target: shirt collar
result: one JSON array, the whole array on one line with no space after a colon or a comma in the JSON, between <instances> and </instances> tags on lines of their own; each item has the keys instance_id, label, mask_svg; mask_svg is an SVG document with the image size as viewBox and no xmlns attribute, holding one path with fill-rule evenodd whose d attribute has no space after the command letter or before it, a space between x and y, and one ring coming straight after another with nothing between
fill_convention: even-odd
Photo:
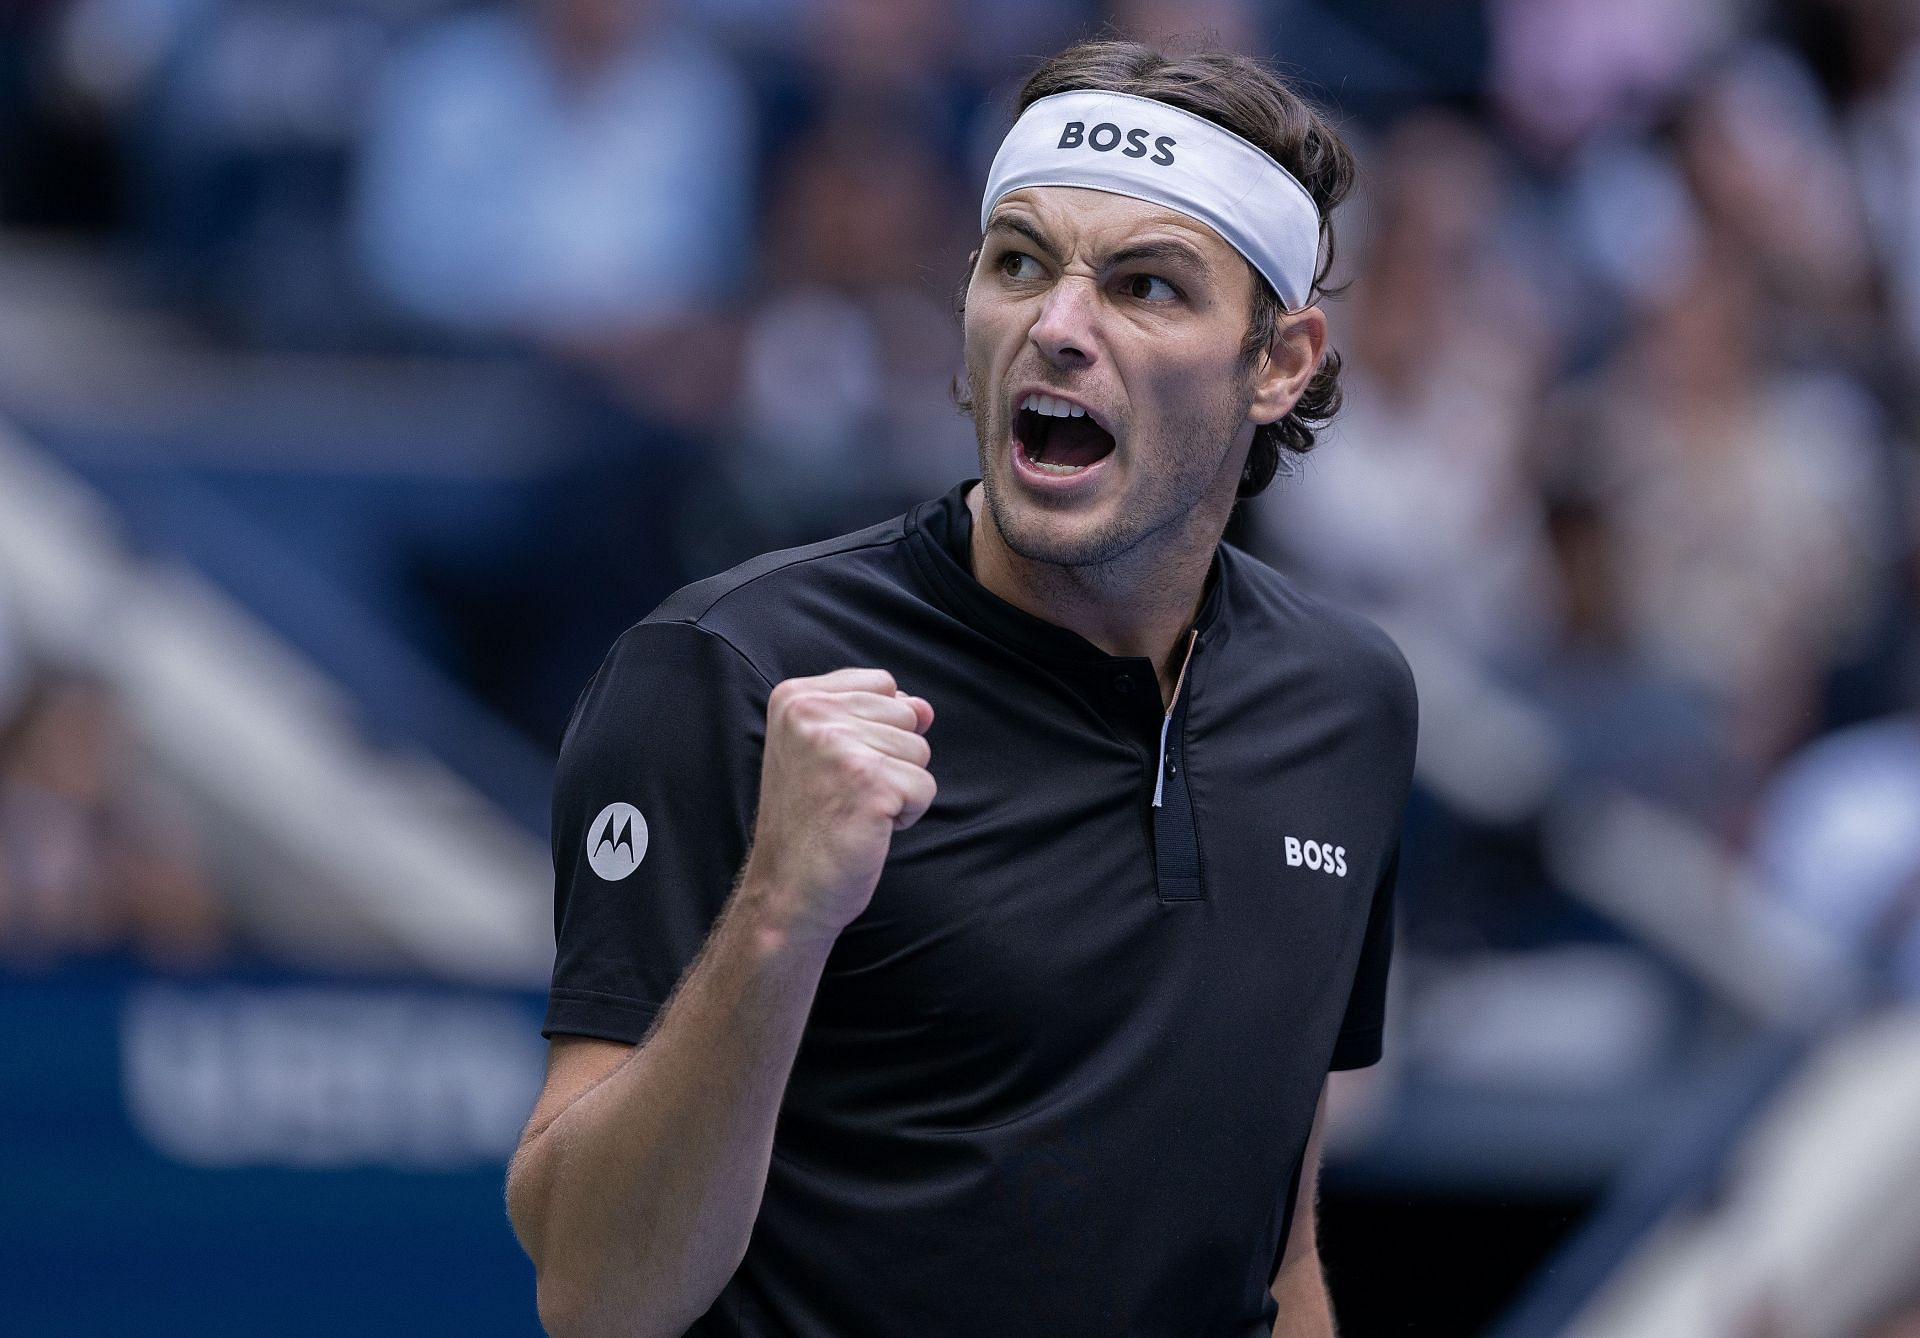
<instances>
[{"instance_id":1,"label":"shirt collar","mask_svg":"<svg viewBox=\"0 0 1920 1338\"><path fill-rule=\"evenodd\" d=\"M940 497L920 504L908 513L906 528L913 553L949 611L993 639L1063 670L1077 668L1108 673L1121 666L1144 666L1152 682L1153 667L1145 657L1113 656L1077 633L1022 610L987 589L973 575L971 553L973 518L964 498L977 479L967 479ZM1192 627L1200 632L1199 643L1203 648L1223 621L1227 565L1223 560L1223 546L1217 546L1210 565L1205 599Z\"/></svg>"}]
</instances>

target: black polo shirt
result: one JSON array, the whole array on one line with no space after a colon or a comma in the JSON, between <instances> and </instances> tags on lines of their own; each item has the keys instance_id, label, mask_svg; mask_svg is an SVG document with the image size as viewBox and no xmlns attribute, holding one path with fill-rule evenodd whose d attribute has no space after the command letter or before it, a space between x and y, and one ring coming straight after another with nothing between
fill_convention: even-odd
<instances>
[{"instance_id":1,"label":"black polo shirt","mask_svg":"<svg viewBox=\"0 0 1920 1338\"><path fill-rule=\"evenodd\" d=\"M837 1338L995 1338L999 1335L1266 1338L1276 1317L1269 1284L1284 1245L1305 1143L1325 1073L1379 1058L1399 825L1413 769L1416 705L1410 671L1391 641L1369 622L1313 598L1241 550L1220 545L1162 755L1163 706L1150 660L1114 656L1001 600L973 579L965 483L897 519L829 542L764 556L680 591L620 638L578 703L559 760L554 813L557 955L546 1030L638 1042L707 935L744 859L755 809L767 698L776 681L851 666L883 667L937 710L928 735L939 796L917 825L897 835L875 894L830 952L781 1107L764 1198L744 1261L691 1334Z\"/></svg>"}]
</instances>

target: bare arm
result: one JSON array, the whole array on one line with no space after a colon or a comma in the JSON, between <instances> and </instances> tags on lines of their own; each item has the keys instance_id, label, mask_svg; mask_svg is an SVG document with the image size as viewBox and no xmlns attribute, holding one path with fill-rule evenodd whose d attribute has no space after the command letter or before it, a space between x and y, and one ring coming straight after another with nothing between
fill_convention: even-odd
<instances>
[{"instance_id":1,"label":"bare arm","mask_svg":"<svg viewBox=\"0 0 1920 1338\"><path fill-rule=\"evenodd\" d=\"M1327 1101L1324 1083L1304 1156L1294 1213L1286 1247L1270 1290L1280 1305L1272 1338L1336 1338L1336 1328L1317 1250L1316 1208L1318 1168Z\"/></svg>"},{"instance_id":2,"label":"bare arm","mask_svg":"<svg viewBox=\"0 0 1920 1338\"><path fill-rule=\"evenodd\" d=\"M830 942L784 939L744 883L649 1037L638 1048L576 1037L555 1039L547 1084L508 1176L508 1202L514 1226L537 1269L540 1318L555 1335L619 1332L645 1336L679 1334L712 1302L742 1257L765 1184L775 1117Z\"/></svg>"},{"instance_id":3,"label":"bare arm","mask_svg":"<svg viewBox=\"0 0 1920 1338\"><path fill-rule=\"evenodd\" d=\"M753 856L700 952L639 1047L572 1037L554 1042L546 1084L508 1174L508 1214L536 1269L540 1318L554 1335L678 1335L707 1309L743 1258L765 1185L779 1105L828 953L844 924L863 908L882 867L892 832L917 820L934 798L924 733L933 716L925 702L896 693L892 678L876 670L844 670L814 679L790 680L773 690Z\"/></svg>"}]
</instances>

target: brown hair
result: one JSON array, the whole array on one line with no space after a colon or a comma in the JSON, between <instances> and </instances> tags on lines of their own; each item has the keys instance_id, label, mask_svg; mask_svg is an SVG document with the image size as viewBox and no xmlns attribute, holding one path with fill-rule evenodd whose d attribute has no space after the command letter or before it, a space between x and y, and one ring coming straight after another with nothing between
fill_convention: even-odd
<instances>
[{"instance_id":1,"label":"brown hair","mask_svg":"<svg viewBox=\"0 0 1920 1338\"><path fill-rule=\"evenodd\" d=\"M1147 97L1198 115L1250 141L1292 173L1309 192L1320 213L1321 258L1309 302L1331 291L1325 284L1335 256L1330 215L1354 185L1354 156L1325 118L1268 66L1240 54L1220 50L1166 51L1132 40L1094 39L1068 47L1039 65L1017 96L1016 117L1041 97L1076 90L1120 92ZM1329 349L1298 401L1279 421L1257 428L1237 493L1242 498L1255 496L1271 484L1283 451L1302 456L1313 447L1317 429L1340 409L1340 356ZM1272 341L1285 309L1270 283L1256 271L1250 323L1240 351L1243 369L1250 370Z\"/></svg>"}]
</instances>

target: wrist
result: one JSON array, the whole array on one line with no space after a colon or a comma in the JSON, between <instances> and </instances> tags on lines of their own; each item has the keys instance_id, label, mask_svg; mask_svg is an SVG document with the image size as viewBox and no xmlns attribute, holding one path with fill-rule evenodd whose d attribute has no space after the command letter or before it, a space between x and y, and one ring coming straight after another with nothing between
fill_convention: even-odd
<instances>
[{"instance_id":1,"label":"wrist","mask_svg":"<svg viewBox=\"0 0 1920 1338\"><path fill-rule=\"evenodd\" d=\"M735 894L735 912L756 954L771 959L799 956L825 958L840 934L840 927L821 924L804 913L801 900L785 889L761 878L749 867Z\"/></svg>"}]
</instances>

